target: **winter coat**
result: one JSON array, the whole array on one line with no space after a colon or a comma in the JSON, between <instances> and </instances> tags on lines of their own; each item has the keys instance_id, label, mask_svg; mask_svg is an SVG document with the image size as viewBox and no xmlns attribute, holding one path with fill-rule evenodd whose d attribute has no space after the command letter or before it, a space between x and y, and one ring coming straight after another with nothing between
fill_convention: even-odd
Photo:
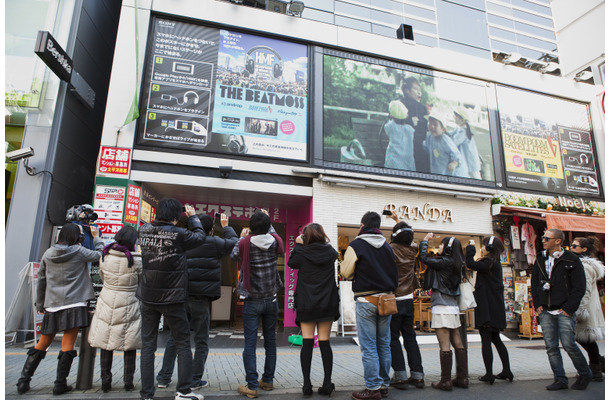
<instances>
[{"instance_id":1,"label":"winter coat","mask_svg":"<svg viewBox=\"0 0 610 400\"><path fill-rule=\"evenodd\" d=\"M563 251L562 255L555 259L550 278L550 280L546 272L545 262L547 258L547 252L546 250L539 253L533 267L531 283L533 304L535 309L542 306L548 310L556 310L561 309L572 316L577 310L581 300L585 293L586 280L583 266L578 256L568 251ZM544 290L544 282L550 282L550 290Z\"/></svg>"},{"instance_id":2,"label":"winter coat","mask_svg":"<svg viewBox=\"0 0 610 400\"><path fill-rule=\"evenodd\" d=\"M605 277L604 266L599 260L585 256L581 258L586 277L586 290L576 314L575 336L578 341L586 343L605 339L605 321L601 306L597 285L597 281Z\"/></svg>"},{"instance_id":3,"label":"winter coat","mask_svg":"<svg viewBox=\"0 0 610 400\"><path fill-rule=\"evenodd\" d=\"M447 295L452 296L459 296L459 285L461 278L461 273L459 269L456 271L453 259L447 256L435 257L427 257L428 245L428 240L421 240L419 247L419 252L418 259L430 269L425 274L432 274L432 284L431 288Z\"/></svg>"},{"instance_id":4,"label":"winter coat","mask_svg":"<svg viewBox=\"0 0 610 400\"><path fill-rule=\"evenodd\" d=\"M339 293L335 278L335 262L338 257L338 252L329 244L314 243L307 245L296 244L290 255L288 262L289 267L299 271L295 294L296 322L311 322L329 318L335 321L339 318Z\"/></svg>"},{"instance_id":5,"label":"winter coat","mask_svg":"<svg viewBox=\"0 0 610 400\"><path fill-rule=\"evenodd\" d=\"M221 294L221 284L222 280L221 267L221 258L229 254L237 242L239 238L232 227L228 226L223 228L223 237L207 236L204 244L196 248L186 252L188 277L188 296L203 296L208 297L212 301L219 299Z\"/></svg>"},{"instance_id":6,"label":"winter coat","mask_svg":"<svg viewBox=\"0 0 610 400\"><path fill-rule=\"evenodd\" d=\"M504 297L504 288L502 278L502 267L499 260L493 260L489 258L484 258L475 262L474 257L476 250L474 246L468 245L466 248L466 263L467 267L477 272L474 296L477 304L475 311L475 327L478 329L482 327L490 327L502 330L506 328L506 323Z\"/></svg>"},{"instance_id":7,"label":"winter coat","mask_svg":"<svg viewBox=\"0 0 610 400\"><path fill-rule=\"evenodd\" d=\"M170 222L155 220L152 224L148 223L141 227L139 233L139 240L142 251L143 270L136 294L137 298L144 303L160 305L185 303L187 299L188 285L188 278L186 269L187 263L185 251L203 245L206 235L199 220L195 215L188 218L189 230L175 226Z\"/></svg>"},{"instance_id":8,"label":"winter coat","mask_svg":"<svg viewBox=\"0 0 610 400\"><path fill-rule=\"evenodd\" d=\"M88 341L92 347L111 351L115 350L127 351L141 348L141 322L140 303L135 295L142 269L142 263L140 255L134 255L132 268L128 268L128 260L123 252L111 249L100 265L100 276L103 282L103 288L97 301L95 313L90 326Z\"/></svg>"},{"instance_id":9,"label":"winter coat","mask_svg":"<svg viewBox=\"0 0 610 400\"><path fill-rule=\"evenodd\" d=\"M415 263L418 251L418 247L414 245L408 246L396 243L390 243L398 270L398 286L395 292L396 297L400 297L412 294L415 289L419 288L419 282L415 276Z\"/></svg>"},{"instance_id":10,"label":"winter coat","mask_svg":"<svg viewBox=\"0 0 610 400\"><path fill-rule=\"evenodd\" d=\"M57 244L46 251L41 260L37 290L36 308L40 313L44 309L65 306L87 301L95 297L87 263L98 261L102 253L104 243L100 238L95 238L94 242L96 250L89 250L79 244L69 246Z\"/></svg>"}]
</instances>

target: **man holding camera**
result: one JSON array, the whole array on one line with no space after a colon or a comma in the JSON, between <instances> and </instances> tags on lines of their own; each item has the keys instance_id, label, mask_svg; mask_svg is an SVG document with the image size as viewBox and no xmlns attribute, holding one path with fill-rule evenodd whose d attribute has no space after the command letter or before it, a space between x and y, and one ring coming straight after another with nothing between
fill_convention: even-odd
<instances>
[{"instance_id":1,"label":"man holding camera","mask_svg":"<svg viewBox=\"0 0 610 400\"><path fill-rule=\"evenodd\" d=\"M98 217L91 205L87 204L84 204L79 206L75 206L68 210L66 218L67 222L71 222L82 227L82 232L85 238L82 246L91 250L95 250L93 235L95 230L96 235L99 228L93 223Z\"/></svg>"},{"instance_id":2,"label":"man holding camera","mask_svg":"<svg viewBox=\"0 0 610 400\"><path fill-rule=\"evenodd\" d=\"M534 264L531 283L534 308L542 327L547 354L554 376L554 382L545 388L552 391L568 389L568 379L565 374L559 347L559 340L571 359L578 372L578 377L575 383L570 388L574 390L585 390L592 378L592 373L585 358L575 341L575 319L574 315L586 290L586 280L583 266L578 256L561 248L565 237L564 233L558 229L548 229L542 237L544 251L539 253Z\"/></svg>"},{"instance_id":3,"label":"man holding camera","mask_svg":"<svg viewBox=\"0 0 610 400\"><path fill-rule=\"evenodd\" d=\"M188 230L176 226L183 211L181 203L174 198L160 200L157 210L156 220L141 227L139 233L143 267L141 279L138 285L136 296L141 302L142 327L141 332L142 343L141 356L141 376L142 388L140 392L142 399L152 399L155 393L154 378L154 361L157 344L158 329L161 316L167 321L177 348L178 360L178 376L176 400L203 400L203 395L191 393L192 377L192 355L190 345L190 327L186 310L188 280L186 251L198 247L204 243L206 235L192 205L185 205L184 211L188 217Z\"/></svg>"}]
</instances>

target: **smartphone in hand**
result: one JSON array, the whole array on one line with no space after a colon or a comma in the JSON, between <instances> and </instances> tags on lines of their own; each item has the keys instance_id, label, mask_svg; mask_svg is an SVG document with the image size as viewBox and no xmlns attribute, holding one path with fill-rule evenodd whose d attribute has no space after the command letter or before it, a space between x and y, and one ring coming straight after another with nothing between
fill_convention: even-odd
<instances>
[{"instance_id":1,"label":"smartphone in hand","mask_svg":"<svg viewBox=\"0 0 610 400\"><path fill-rule=\"evenodd\" d=\"M392 214L391 210L387 209L385 209L382 211L382 215L386 215L388 216L392 215Z\"/></svg>"}]
</instances>

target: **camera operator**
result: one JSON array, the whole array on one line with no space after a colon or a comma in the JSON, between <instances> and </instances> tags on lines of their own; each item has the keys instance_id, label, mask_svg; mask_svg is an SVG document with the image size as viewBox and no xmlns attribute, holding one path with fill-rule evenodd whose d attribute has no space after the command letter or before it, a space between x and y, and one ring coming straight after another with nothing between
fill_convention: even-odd
<instances>
[{"instance_id":1,"label":"camera operator","mask_svg":"<svg viewBox=\"0 0 610 400\"><path fill-rule=\"evenodd\" d=\"M93 238L99 236L99 228L94 222L98 217L91 205L87 204L84 204L79 206L75 206L68 210L66 218L67 222L71 222L82 227L82 231L85 237L84 241L81 246L91 250L95 250Z\"/></svg>"}]
</instances>

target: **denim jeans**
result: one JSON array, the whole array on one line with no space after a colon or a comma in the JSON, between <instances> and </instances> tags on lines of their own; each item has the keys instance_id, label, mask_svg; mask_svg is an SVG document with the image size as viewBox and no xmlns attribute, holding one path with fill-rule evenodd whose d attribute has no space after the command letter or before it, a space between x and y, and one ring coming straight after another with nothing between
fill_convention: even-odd
<instances>
[{"instance_id":1,"label":"denim jeans","mask_svg":"<svg viewBox=\"0 0 610 400\"><path fill-rule=\"evenodd\" d=\"M210 315L210 300L206 297L189 297L188 301L186 305L189 317L190 327L193 333L195 348L192 371L193 375L192 380L193 384L198 383L202 378L209 350L209 337ZM168 384L171 380L174 369L176 357L176 348L173 336L170 336L166 344L162 367L157 376L157 382L164 384Z\"/></svg>"},{"instance_id":2,"label":"denim jeans","mask_svg":"<svg viewBox=\"0 0 610 400\"><path fill-rule=\"evenodd\" d=\"M244 346L243 357L244 368L246 373L246 380L249 388L253 390L258 390L258 378L256 358L256 352L257 334L259 323L259 319L262 319L262 328L264 339L265 356L264 371L262 376L262 380L267 383L272 383L274 378L277 358L276 337L276 328L279 308L278 303L276 298L268 299L245 299L243 309Z\"/></svg>"},{"instance_id":3,"label":"denim jeans","mask_svg":"<svg viewBox=\"0 0 610 400\"><path fill-rule=\"evenodd\" d=\"M391 351L391 366L394 371L406 371L405 363L401 345L399 340L401 333L402 335L405 349L407 354L407 358L411 377L415 379L424 379L421 353L416 338L416 334L413 327L414 319L414 306L413 299L397 300L397 305L398 313L391 316L391 322L390 326L391 332L391 341L390 345Z\"/></svg>"},{"instance_id":4,"label":"denim jeans","mask_svg":"<svg viewBox=\"0 0 610 400\"><path fill-rule=\"evenodd\" d=\"M158 332L161 315L163 315L169 326L177 348L178 358L178 374L177 391L185 394L191 392L192 374L192 356L190 348L190 328L184 303L179 304L157 305L142 303L140 305L142 320L141 336L142 344L140 361L141 379L142 388L140 392L142 398L152 398L155 392L154 371L154 361L157 344Z\"/></svg>"},{"instance_id":5,"label":"denim jeans","mask_svg":"<svg viewBox=\"0 0 610 400\"><path fill-rule=\"evenodd\" d=\"M550 365L554 375L554 379L568 384L568 378L566 377L562 358L559 347L559 339L561 342L562 346L570 357L579 375L583 377L591 376L592 373L584 356L575 341L574 327L575 325L575 316L569 317L561 314L557 315L551 314L544 310L539 317Z\"/></svg>"},{"instance_id":6,"label":"denim jeans","mask_svg":"<svg viewBox=\"0 0 610 400\"><path fill-rule=\"evenodd\" d=\"M390 316L379 316L377 307L371 303L356 301L356 318L358 335L362 356L362 360L364 372L365 386L371 390L376 390L382 387L388 387L390 382L389 376L391 364L390 339Z\"/></svg>"}]
</instances>

